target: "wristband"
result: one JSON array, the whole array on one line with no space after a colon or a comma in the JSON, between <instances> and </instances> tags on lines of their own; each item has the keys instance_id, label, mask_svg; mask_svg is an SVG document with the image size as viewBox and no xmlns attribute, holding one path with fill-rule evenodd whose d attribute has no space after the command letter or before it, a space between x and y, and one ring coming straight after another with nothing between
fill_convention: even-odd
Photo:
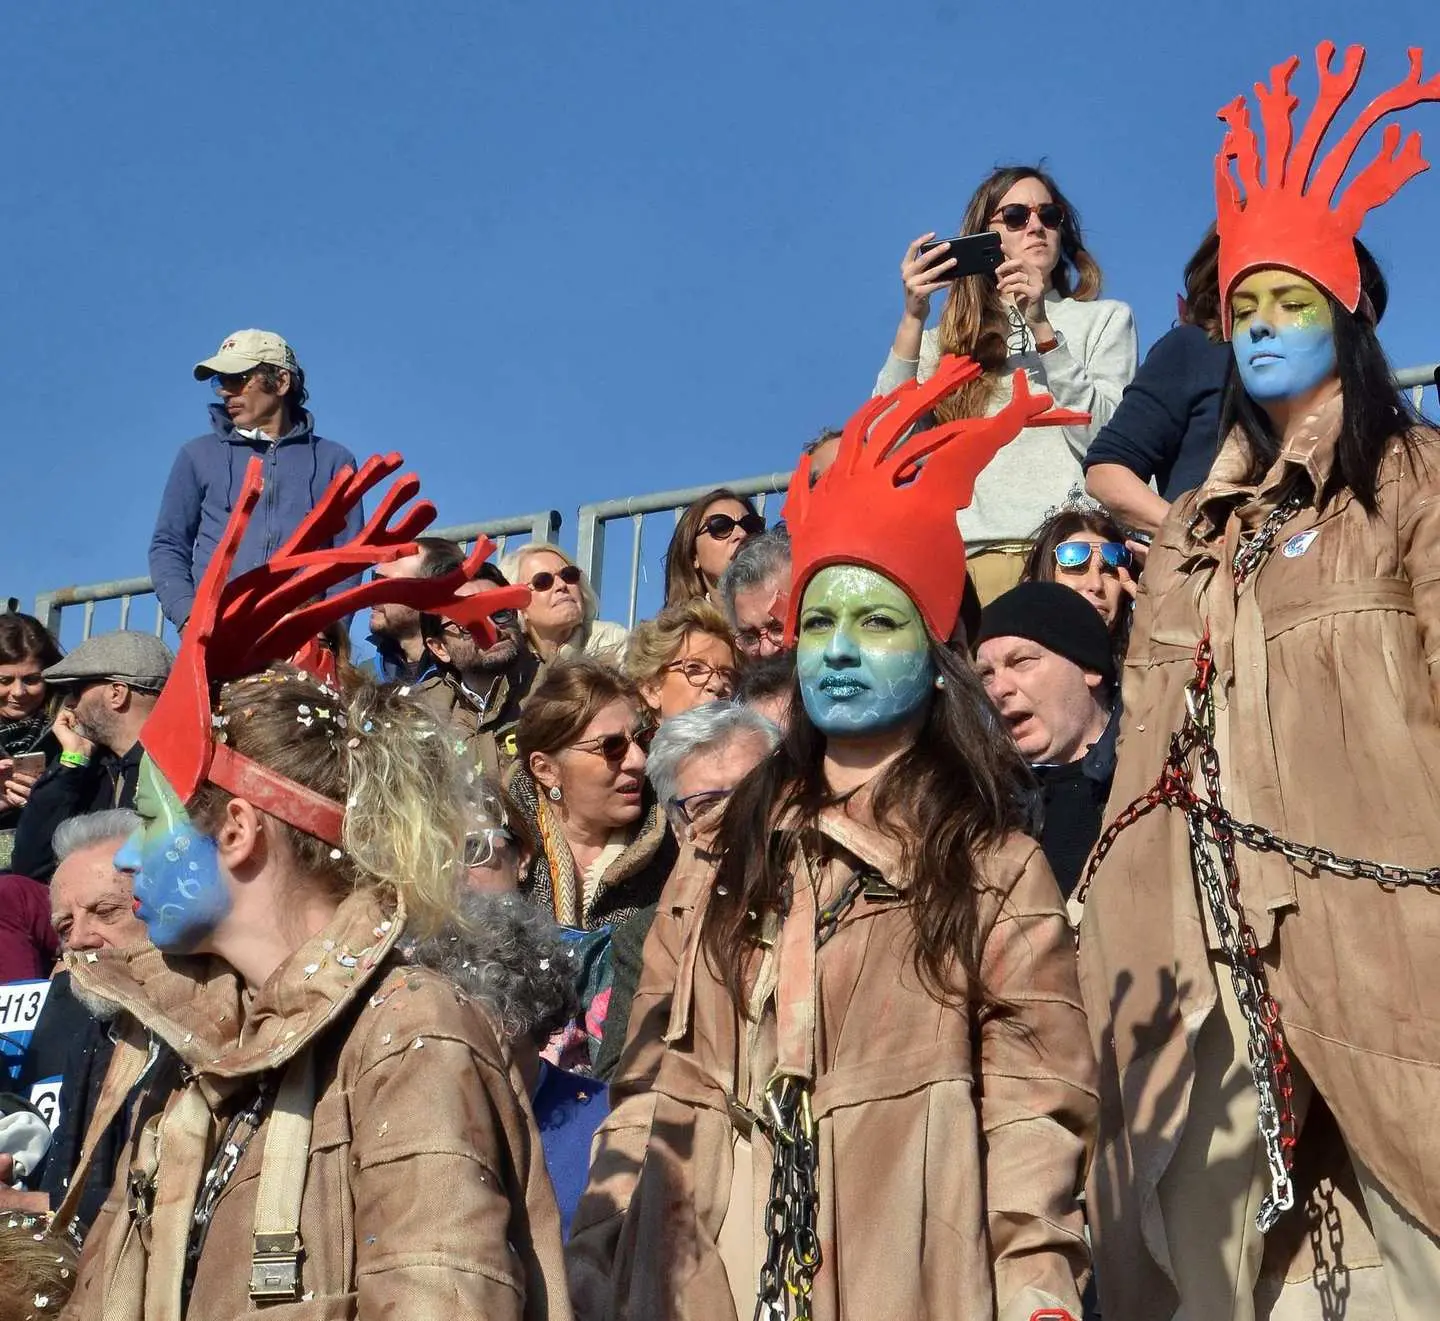
<instances>
[{"instance_id":1,"label":"wristband","mask_svg":"<svg viewBox=\"0 0 1440 1321\"><path fill-rule=\"evenodd\" d=\"M1059 342L1057 337L1053 337L1043 342L1036 340L1035 347L1037 353L1042 354L1048 353L1058 347Z\"/></svg>"},{"instance_id":2,"label":"wristband","mask_svg":"<svg viewBox=\"0 0 1440 1321\"><path fill-rule=\"evenodd\" d=\"M76 751L64 750L59 757L59 762L64 766L76 768L86 768L90 762L90 757Z\"/></svg>"}]
</instances>

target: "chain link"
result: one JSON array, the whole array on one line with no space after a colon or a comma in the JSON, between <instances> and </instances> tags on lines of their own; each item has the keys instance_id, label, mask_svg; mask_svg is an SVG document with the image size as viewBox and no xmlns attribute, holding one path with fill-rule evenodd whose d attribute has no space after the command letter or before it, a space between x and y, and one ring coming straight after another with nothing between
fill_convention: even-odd
<instances>
[{"instance_id":1,"label":"chain link","mask_svg":"<svg viewBox=\"0 0 1440 1321\"><path fill-rule=\"evenodd\" d=\"M234 1174L245 1151L261 1125L265 1111L274 1092L274 1078L270 1075L264 1075L251 1102L230 1119L218 1148L205 1174L192 1217L186 1256L185 1289L187 1293L209 1230L210 1221L219 1197Z\"/></svg>"}]
</instances>

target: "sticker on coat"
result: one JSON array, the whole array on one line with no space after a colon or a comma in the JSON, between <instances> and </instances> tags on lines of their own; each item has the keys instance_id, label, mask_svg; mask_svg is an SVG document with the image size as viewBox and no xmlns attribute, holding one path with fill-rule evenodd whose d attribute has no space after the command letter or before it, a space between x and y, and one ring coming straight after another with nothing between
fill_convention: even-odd
<instances>
[{"instance_id":1,"label":"sticker on coat","mask_svg":"<svg viewBox=\"0 0 1440 1321\"><path fill-rule=\"evenodd\" d=\"M1294 535L1284 543L1282 550L1283 555L1288 558L1296 558L1306 553L1318 535L1318 529L1313 529Z\"/></svg>"}]
</instances>

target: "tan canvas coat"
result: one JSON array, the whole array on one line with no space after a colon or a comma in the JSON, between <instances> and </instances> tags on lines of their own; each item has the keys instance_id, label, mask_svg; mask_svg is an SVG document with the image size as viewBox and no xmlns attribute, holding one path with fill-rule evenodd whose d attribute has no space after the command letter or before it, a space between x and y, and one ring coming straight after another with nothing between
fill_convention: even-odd
<instances>
[{"instance_id":1,"label":"tan canvas coat","mask_svg":"<svg viewBox=\"0 0 1440 1321\"><path fill-rule=\"evenodd\" d=\"M1108 818L1152 786L1181 722L1197 644L1208 622L1216 660L1216 743L1222 760L1224 803L1238 818L1356 857L1426 867L1440 865L1440 436L1417 430L1413 457L1396 444L1381 467L1378 515L1371 519L1347 491L1322 509L1306 507L1286 525L1269 560L1237 593L1229 566L1243 532L1253 531L1277 502L1276 489L1293 466L1305 470L1317 491L1330 476L1340 416L1338 398L1310 419L1257 487L1243 484L1244 455L1237 435L1226 440L1205 485L1176 503L1157 534L1140 588L1123 686L1125 714ZM1278 855L1238 851L1243 902L1265 952L1288 1043L1334 1115L1348 1145L1432 1232L1440 1231L1440 1130L1429 1118L1440 1104L1440 896L1415 887L1386 893L1373 882L1295 867ZM1156 1190L1184 1125L1193 1068L1190 1045L1216 1000L1183 816L1160 808L1123 832L1098 871L1081 923L1082 986L1102 1071L1102 1137L1090 1187L1102 1300L1107 1316L1167 1316L1173 1299Z\"/></svg>"},{"instance_id":2,"label":"tan canvas coat","mask_svg":"<svg viewBox=\"0 0 1440 1321\"><path fill-rule=\"evenodd\" d=\"M896 899L860 899L817 955L814 1110L820 1134L818 1229L823 1255L812 1298L817 1319L908 1317L1025 1321L1037 1307L1062 1304L1079 1316L1078 1286L1088 1261L1076 1199L1094 1119L1093 1061L1079 1001L1072 937L1053 877L1034 842L1015 835L981 863L983 875L1001 896L983 900L983 974L993 992L1016 1006L1012 1022L980 1024L968 1008L943 1008L922 989L912 961L913 928L893 843L835 812L822 823L834 853L815 868L817 903L832 900L860 862L872 864L903 891ZM698 943L712 884L712 862L687 848L665 892L648 941L625 1053L611 1088L613 1111L597 1136L589 1185L573 1221L569 1258L577 1315L589 1319L749 1321L766 1246L761 1215L770 1184L771 1148L757 1129L748 1143L731 1118L731 1097L755 1108L777 1057L773 1007L754 1025L744 1025ZM760 987L775 974L769 956L759 961Z\"/></svg>"},{"instance_id":3,"label":"tan canvas coat","mask_svg":"<svg viewBox=\"0 0 1440 1321\"><path fill-rule=\"evenodd\" d=\"M111 1195L91 1231L67 1316L92 1321L177 1321L189 1210L226 1120L252 1093L257 1077L314 1051L317 1085L300 1216L304 1300L266 1304L262 1312L277 1321L394 1317L412 1321L456 1321L462 1317L564 1320L570 1316L561 1262L558 1215L524 1090L487 1012L435 972L402 964L390 953L404 920L387 917L370 894L348 898L331 924L288 960L247 1004L235 975L216 960L167 960L150 945L67 958L77 986L119 1004L174 1053L151 1067L136 1102L132 1134ZM217 1201L195 1277L185 1321L228 1321L256 1310L248 1295L257 1192L272 1107ZM110 1082L135 1059L136 1034L118 1049Z\"/></svg>"}]
</instances>

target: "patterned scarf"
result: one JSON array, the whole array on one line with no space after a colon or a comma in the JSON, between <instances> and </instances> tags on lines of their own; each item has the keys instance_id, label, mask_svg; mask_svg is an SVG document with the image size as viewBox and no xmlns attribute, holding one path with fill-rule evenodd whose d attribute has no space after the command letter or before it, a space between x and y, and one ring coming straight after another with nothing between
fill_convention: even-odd
<instances>
[{"instance_id":1,"label":"patterned scarf","mask_svg":"<svg viewBox=\"0 0 1440 1321\"><path fill-rule=\"evenodd\" d=\"M42 708L32 715L14 720L0 721L0 757L10 758L34 750L50 727L50 719Z\"/></svg>"}]
</instances>

